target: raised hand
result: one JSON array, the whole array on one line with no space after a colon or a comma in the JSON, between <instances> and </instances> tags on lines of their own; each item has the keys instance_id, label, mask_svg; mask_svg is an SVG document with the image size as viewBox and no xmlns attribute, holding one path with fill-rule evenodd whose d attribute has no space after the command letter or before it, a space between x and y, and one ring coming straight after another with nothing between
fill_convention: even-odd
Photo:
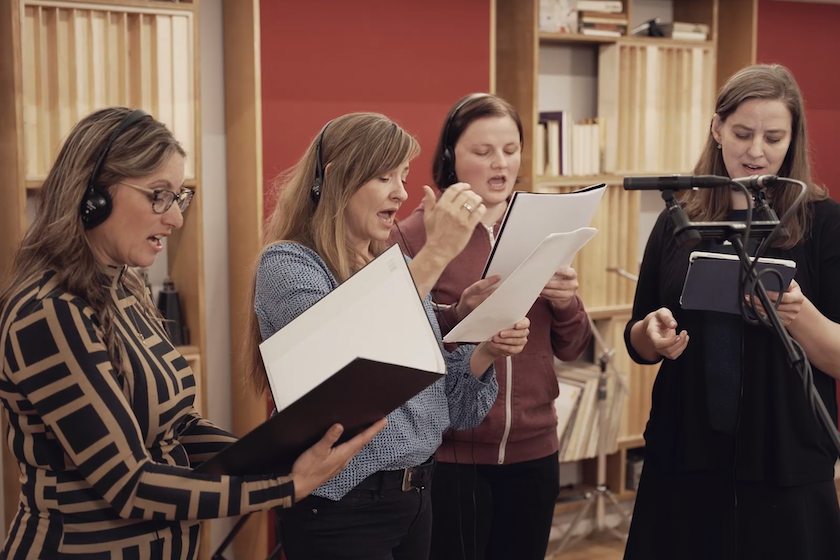
<instances>
[{"instance_id":1,"label":"raised hand","mask_svg":"<svg viewBox=\"0 0 840 560\"><path fill-rule=\"evenodd\" d=\"M684 351L689 341L688 333L684 330L677 334L677 323L669 309L663 307L647 315L644 320L645 334L652 344L657 353L671 360L677 359Z\"/></svg>"},{"instance_id":2,"label":"raised hand","mask_svg":"<svg viewBox=\"0 0 840 560\"><path fill-rule=\"evenodd\" d=\"M424 185L424 223L426 231L426 243L423 247L448 263L458 255L466 246L475 228L487 211L480 196L470 190L470 186L465 183L456 183L446 188L440 198L436 201L434 193L430 187Z\"/></svg>"}]
</instances>

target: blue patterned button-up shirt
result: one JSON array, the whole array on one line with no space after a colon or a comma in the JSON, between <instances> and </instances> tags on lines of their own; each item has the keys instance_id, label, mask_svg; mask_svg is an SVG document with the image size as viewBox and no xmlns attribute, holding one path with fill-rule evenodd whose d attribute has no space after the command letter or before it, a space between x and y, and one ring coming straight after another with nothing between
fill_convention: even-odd
<instances>
[{"instance_id":1,"label":"blue patterned button-up shirt","mask_svg":"<svg viewBox=\"0 0 840 560\"><path fill-rule=\"evenodd\" d=\"M492 365L479 380L470 373L470 359L475 346L463 345L453 352L444 352L447 369L446 375L387 416L389 424L334 478L317 489L312 494L337 501L369 475L382 470L396 470L423 464L440 445L443 433L450 428L461 430L473 428L481 422L495 400L499 388ZM312 250L296 243L283 242L273 245L264 252L257 272L255 307L263 340L267 339L337 287L338 283L323 260ZM424 300L424 307L440 343L441 333L428 295Z\"/></svg>"}]
</instances>

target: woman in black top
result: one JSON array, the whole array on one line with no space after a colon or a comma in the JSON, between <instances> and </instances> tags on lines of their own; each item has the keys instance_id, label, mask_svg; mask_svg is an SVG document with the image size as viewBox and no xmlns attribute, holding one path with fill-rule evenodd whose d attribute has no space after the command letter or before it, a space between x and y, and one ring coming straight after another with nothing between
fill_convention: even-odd
<instances>
[{"instance_id":1,"label":"woman in black top","mask_svg":"<svg viewBox=\"0 0 840 560\"><path fill-rule=\"evenodd\" d=\"M772 329L745 323L739 315L681 310L679 300L691 252L678 247L666 212L657 221L645 251L632 316L624 335L632 359L649 365L664 359L654 386L651 414L645 433L646 457L625 556L625 560L692 559L840 559L840 511L832 478L837 453L809 407L799 374L787 364L786 354ZM732 77L719 92L709 138L694 173L734 177L771 174L799 179L810 186L806 200L786 226L791 236L768 249L767 256L796 260L797 272L778 309L783 324L802 347L812 365L815 387L833 418L838 414L834 380L840 375L840 205L827 198L827 192L811 182L802 94L788 70L780 66L757 65L744 69ZM746 215L747 202L742 192L723 188L692 191L682 202L691 221L738 220ZM771 205L781 217L797 196L799 187L783 185L767 189ZM730 246L704 241L701 250L731 252Z\"/></svg>"}]
</instances>

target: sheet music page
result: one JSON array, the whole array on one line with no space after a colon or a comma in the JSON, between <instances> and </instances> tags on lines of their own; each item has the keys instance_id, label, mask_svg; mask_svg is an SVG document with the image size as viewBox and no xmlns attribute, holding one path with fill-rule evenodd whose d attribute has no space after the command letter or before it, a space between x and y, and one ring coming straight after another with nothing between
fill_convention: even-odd
<instances>
[{"instance_id":1,"label":"sheet music page","mask_svg":"<svg viewBox=\"0 0 840 560\"><path fill-rule=\"evenodd\" d=\"M503 282L521 264L526 256L530 254L551 234L571 232L590 226L601 199L606 189L606 185L566 194L553 194L516 192L503 222L501 233L491 255L483 277L500 274Z\"/></svg>"},{"instance_id":2,"label":"sheet music page","mask_svg":"<svg viewBox=\"0 0 840 560\"><path fill-rule=\"evenodd\" d=\"M576 253L594 236L597 230L593 228L585 227L569 233L557 233L549 235L495 291L447 334L444 338L444 342L480 342L488 340L499 331L510 328L527 314L550 278L558 269L569 266L572 262Z\"/></svg>"},{"instance_id":3,"label":"sheet music page","mask_svg":"<svg viewBox=\"0 0 840 560\"><path fill-rule=\"evenodd\" d=\"M446 370L442 352L399 246L396 244L259 346L268 375L271 390L278 412L294 402L358 357L444 374Z\"/></svg>"}]
</instances>

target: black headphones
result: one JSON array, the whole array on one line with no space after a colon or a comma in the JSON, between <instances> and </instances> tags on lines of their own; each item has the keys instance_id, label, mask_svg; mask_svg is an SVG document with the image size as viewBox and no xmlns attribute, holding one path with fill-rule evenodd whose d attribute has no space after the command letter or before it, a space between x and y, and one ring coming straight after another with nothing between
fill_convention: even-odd
<instances>
[{"instance_id":1,"label":"black headphones","mask_svg":"<svg viewBox=\"0 0 840 560\"><path fill-rule=\"evenodd\" d=\"M476 99L490 96L490 94L484 93L475 93L467 96L452 110L448 116L444 126L442 140L443 145L442 158L442 175L447 184L440 186L441 190L458 181L455 171L455 152L453 143L450 142L450 129L454 120L462 108L468 103Z\"/></svg>"},{"instance_id":2,"label":"black headphones","mask_svg":"<svg viewBox=\"0 0 840 560\"><path fill-rule=\"evenodd\" d=\"M316 157L315 178L311 190L311 196L316 205L319 201L323 184L325 171L324 168L321 151L324 134L328 126L331 124L332 120L326 123L319 134L316 145Z\"/></svg>"},{"instance_id":3,"label":"black headphones","mask_svg":"<svg viewBox=\"0 0 840 560\"><path fill-rule=\"evenodd\" d=\"M112 210L112 199L107 190L97 184L98 177L107 155L114 141L128 128L143 118L150 116L146 111L137 109L126 115L120 123L113 131L99 153L88 182L88 186L80 205L80 215L85 229L91 229L103 223L109 216Z\"/></svg>"}]
</instances>

